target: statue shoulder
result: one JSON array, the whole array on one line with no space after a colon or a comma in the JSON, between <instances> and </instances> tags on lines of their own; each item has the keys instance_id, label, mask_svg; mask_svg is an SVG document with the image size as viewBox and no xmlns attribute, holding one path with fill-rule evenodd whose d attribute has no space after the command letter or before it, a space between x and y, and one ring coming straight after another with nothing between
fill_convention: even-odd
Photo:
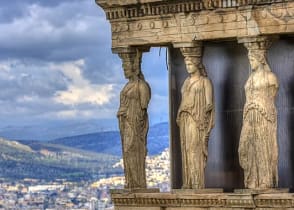
<instances>
[{"instance_id":1,"label":"statue shoulder","mask_svg":"<svg viewBox=\"0 0 294 210\"><path fill-rule=\"evenodd\" d=\"M210 79L207 77L203 76L203 81L205 86L207 86L212 87L212 83Z\"/></svg>"},{"instance_id":2,"label":"statue shoulder","mask_svg":"<svg viewBox=\"0 0 294 210\"><path fill-rule=\"evenodd\" d=\"M183 93L186 89L188 85L190 82L190 77L189 77L185 79L181 87L181 92Z\"/></svg>"},{"instance_id":3,"label":"statue shoulder","mask_svg":"<svg viewBox=\"0 0 294 210\"><path fill-rule=\"evenodd\" d=\"M139 86L139 90L142 96L144 96L148 98L151 98L151 89L149 84L144 80L141 80L141 78L138 82Z\"/></svg>"},{"instance_id":4,"label":"statue shoulder","mask_svg":"<svg viewBox=\"0 0 294 210\"><path fill-rule=\"evenodd\" d=\"M139 88L142 90L148 90L149 91L150 90L150 86L145 80L141 80L140 78L139 83Z\"/></svg>"},{"instance_id":5,"label":"statue shoulder","mask_svg":"<svg viewBox=\"0 0 294 210\"><path fill-rule=\"evenodd\" d=\"M142 79L137 80L139 81L139 86L145 88L146 88L150 87L148 83L144 80Z\"/></svg>"},{"instance_id":6,"label":"statue shoulder","mask_svg":"<svg viewBox=\"0 0 294 210\"><path fill-rule=\"evenodd\" d=\"M183 88L187 86L191 83L191 79L192 78L188 77L184 80L182 87Z\"/></svg>"},{"instance_id":7,"label":"statue shoulder","mask_svg":"<svg viewBox=\"0 0 294 210\"><path fill-rule=\"evenodd\" d=\"M274 85L278 87L279 85L278 79L276 75L272 72L270 72L272 71L268 72L268 77L267 75L268 78L268 82L269 80L270 85Z\"/></svg>"}]
</instances>

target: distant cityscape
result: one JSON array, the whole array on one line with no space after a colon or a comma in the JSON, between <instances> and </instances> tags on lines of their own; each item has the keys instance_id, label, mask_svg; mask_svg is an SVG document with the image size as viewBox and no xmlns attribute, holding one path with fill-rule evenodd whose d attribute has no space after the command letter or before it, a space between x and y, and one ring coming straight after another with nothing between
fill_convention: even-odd
<instances>
[{"instance_id":1,"label":"distant cityscape","mask_svg":"<svg viewBox=\"0 0 294 210\"><path fill-rule=\"evenodd\" d=\"M64 179L57 179L53 181L47 181L36 179L26 178L21 180L15 181L4 179L0 179L0 210L13 209L43 209L47 210L60 209L108 210L113 209L109 192L110 189L121 189L124 185L124 177L120 175L107 178L102 178L95 181L85 181L75 182ZM170 190L170 183L169 179L170 175L170 169L169 152L167 148L163 152L158 155L147 157L146 164L147 184L149 188L159 188L162 193ZM123 164L122 158L120 161L114 164L112 168L121 168Z\"/></svg>"}]
</instances>

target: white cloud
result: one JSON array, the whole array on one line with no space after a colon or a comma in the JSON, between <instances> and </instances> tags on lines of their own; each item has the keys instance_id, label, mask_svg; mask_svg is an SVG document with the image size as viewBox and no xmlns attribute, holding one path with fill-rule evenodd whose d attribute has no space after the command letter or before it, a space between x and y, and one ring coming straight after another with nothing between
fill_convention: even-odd
<instances>
[{"instance_id":1,"label":"white cloud","mask_svg":"<svg viewBox=\"0 0 294 210\"><path fill-rule=\"evenodd\" d=\"M9 72L10 68L8 64L6 63L0 63L0 73L1 71L8 72Z\"/></svg>"},{"instance_id":2,"label":"white cloud","mask_svg":"<svg viewBox=\"0 0 294 210\"><path fill-rule=\"evenodd\" d=\"M114 96L113 91L113 86L111 85L91 85L82 87L78 87L74 85L70 85L67 91L61 91L57 92L55 99L56 102L61 103L67 105L75 105L79 104L88 103L99 105L103 105L107 103L109 103L110 99Z\"/></svg>"},{"instance_id":3,"label":"white cloud","mask_svg":"<svg viewBox=\"0 0 294 210\"><path fill-rule=\"evenodd\" d=\"M92 84L89 80L85 78L83 73L85 66L84 59L65 62L38 62L26 60L20 61L21 60L0 61L0 86L2 90L0 93L0 102L1 106L0 115L10 118L22 118L63 119L91 119L114 118L118 102L119 87L115 84L106 83L102 84Z\"/></svg>"},{"instance_id":4,"label":"white cloud","mask_svg":"<svg viewBox=\"0 0 294 210\"><path fill-rule=\"evenodd\" d=\"M91 84L89 80L88 80L83 77L82 70L84 66L84 60L79 60L74 62L67 62L60 65L55 65L51 67L60 70L69 80L71 82L67 90L59 91L55 94L54 100L55 102L67 105L76 105L81 104L88 103L101 106L106 104L110 102L110 100L115 96L114 91L113 84L105 84L103 85Z\"/></svg>"},{"instance_id":5,"label":"white cloud","mask_svg":"<svg viewBox=\"0 0 294 210\"><path fill-rule=\"evenodd\" d=\"M60 111L56 113L57 115L57 117L62 118L66 118L64 119L71 118L75 118L77 116L78 112L78 110L62 110L64 111Z\"/></svg>"}]
</instances>

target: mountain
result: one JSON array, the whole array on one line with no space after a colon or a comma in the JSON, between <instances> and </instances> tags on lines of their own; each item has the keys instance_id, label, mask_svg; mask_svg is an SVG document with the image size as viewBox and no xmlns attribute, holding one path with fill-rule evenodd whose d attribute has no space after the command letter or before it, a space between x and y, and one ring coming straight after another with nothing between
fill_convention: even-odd
<instances>
[{"instance_id":1,"label":"mountain","mask_svg":"<svg viewBox=\"0 0 294 210\"><path fill-rule=\"evenodd\" d=\"M117 129L117 122L112 120L106 119L101 120L73 120L69 121L65 120L51 120L32 122L25 122L20 125L11 125L8 123L4 127L0 127L0 136L10 139L19 140L19 139L26 140L30 140L47 141L59 138L70 136L74 136L83 134L88 133L92 133L98 131L114 130Z\"/></svg>"},{"instance_id":2,"label":"mountain","mask_svg":"<svg viewBox=\"0 0 294 210\"><path fill-rule=\"evenodd\" d=\"M118 131L110 131L106 132L101 132L82 135L60 138L49 142L52 144L57 144L85 150L100 153L115 155L121 155L121 144L120 135ZM168 123L164 122L165 123L160 123L150 127L149 130L147 141L148 155L155 155L160 154L163 150L169 146L169 142Z\"/></svg>"},{"instance_id":3,"label":"mountain","mask_svg":"<svg viewBox=\"0 0 294 210\"><path fill-rule=\"evenodd\" d=\"M0 139L0 178L16 179L31 178L50 180L59 179L64 179L76 181L84 180L88 180L102 176L108 176L112 174L121 174L123 169L115 169L112 167L119 159L118 157L104 154L93 153L57 145L39 142L26 142L26 145L21 142L13 141L1 138Z\"/></svg>"}]
</instances>

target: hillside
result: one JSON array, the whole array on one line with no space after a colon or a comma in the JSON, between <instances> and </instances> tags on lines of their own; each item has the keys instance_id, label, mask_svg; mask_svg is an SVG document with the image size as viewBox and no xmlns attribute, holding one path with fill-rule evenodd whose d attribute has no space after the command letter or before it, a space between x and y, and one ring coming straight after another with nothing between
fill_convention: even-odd
<instances>
[{"instance_id":1,"label":"hillside","mask_svg":"<svg viewBox=\"0 0 294 210\"><path fill-rule=\"evenodd\" d=\"M62 146L50 144L44 144L40 142L31 142L27 145L23 144L20 142L12 141L0 138L0 177L3 178L15 179L32 178L50 180L65 178L69 180L87 180L95 178L99 176L107 176L116 173L122 173L122 169L113 169L112 165L120 159L114 156L83 151Z\"/></svg>"},{"instance_id":2,"label":"hillside","mask_svg":"<svg viewBox=\"0 0 294 210\"><path fill-rule=\"evenodd\" d=\"M63 138L57 139L49 142L51 143L63 145L79 149L100 153L115 155L121 155L121 144L120 135L118 131L112 131L108 132L102 132L83 135L74 136ZM169 143L168 128L168 124L167 122L161 123L150 127L149 130L147 142L148 142L148 155L156 155L161 153L164 149L168 147Z\"/></svg>"}]
</instances>

